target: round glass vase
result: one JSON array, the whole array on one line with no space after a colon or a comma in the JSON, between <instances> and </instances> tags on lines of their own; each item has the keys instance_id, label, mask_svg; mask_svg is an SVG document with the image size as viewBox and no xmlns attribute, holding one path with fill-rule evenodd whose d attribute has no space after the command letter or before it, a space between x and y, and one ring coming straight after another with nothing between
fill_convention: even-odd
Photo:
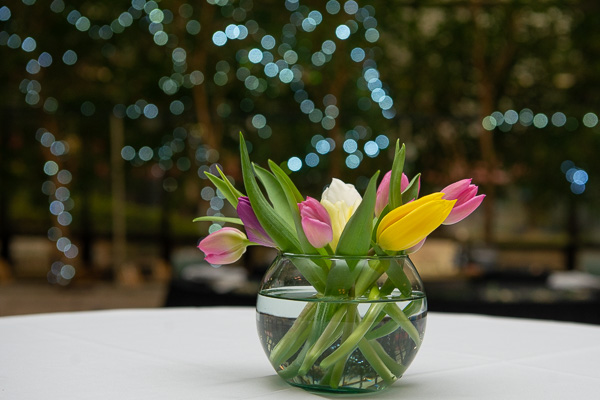
<instances>
[{"instance_id":1,"label":"round glass vase","mask_svg":"<svg viewBox=\"0 0 600 400\"><path fill-rule=\"evenodd\" d=\"M388 387L401 377L416 355L422 342L426 325L427 303L422 281L408 255L359 257L301 255L282 253L276 258L263 277L257 299L257 330L264 350L276 372L289 384L313 391L357 393L378 391Z\"/></svg>"}]
</instances>

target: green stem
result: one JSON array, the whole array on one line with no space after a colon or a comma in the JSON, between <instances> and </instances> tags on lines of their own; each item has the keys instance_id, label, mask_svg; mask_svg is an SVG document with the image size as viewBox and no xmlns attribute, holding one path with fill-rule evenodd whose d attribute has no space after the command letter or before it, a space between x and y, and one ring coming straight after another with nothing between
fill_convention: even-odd
<instances>
[{"instance_id":1,"label":"green stem","mask_svg":"<svg viewBox=\"0 0 600 400\"><path fill-rule=\"evenodd\" d=\"M334 255L335 253L335 252L332 248L330 244L327 244L324 248L328 255Z\"/></svg>"},{"instance_id":2,"label":"green stem","mask_svg":"<svg viewBox=\"0 0 600 400\"><path fill-rule=\"evenodd\" d=\"M384 307L385 303L376 303L371 305L369 309L360 323L356 327L345 342L341 344L338 348L323 360L320 364L322 368L326 369L330 367L335 363L348 355L353 351L369 329L370 329L377 317Z\"/></svg>"},{"instance_id":3,"label":"green stem","mask_svg":"<svg viewBox=\"0 0 600 400\"><path fill-rule=\"evenodd\" d=\"M356 280L355 290L358 296L362 295L388 270L390 262L389 260L373 260L368 262L366 267L362 270L359 276Z\"/></svg>"},{"instance_id":4,"label":"green stem","mask_svg":"<svg viewBox=\"0 0 600 400\"><path fill-rule=\"evenodd\" d=\"M396 321L392 319L380 327L369 332L365 336L366 339L371 340L380 338L388 335L398 329L399 325ZM373 325L376 326L376 324Z\"/></svg>"},{"instance_id":5,"label":"green stem","mask_svg":"<svg viewBox=\"0 0 600 400\"><path fill-rule=\"evenodd\" d=\"M372 330L364 336L369 340L377 339L388 335L394 332L400 325L393 318L378 328ZM421 299L417 300L413 300L404 308L403 312L408 318L419 308L421 304ZM383 319L387 314L382 312L373 326L377 326Z\"/></svg>"},{"instance_id":6,"label":"green stem","mask_svg":"<svg viewBox=\"0 0 600 400\"><path fill-rule=\"evenodd\" d=\"M348 306L348 310L346 314L346 322L344 326L344 329L341 340L342 343L346 341L353 331L355 326L355 321L357 318L357 304L351 304ZM339 387L340 382L349 354L337 362L331 370L331 374L329 377L330 386L335 389Z\"/></svg>"},{"instance_id":7,"label":"green stem","mask_svg":"<svg viewBox=\"0 0 600 400\"><path fill-rule=\"evenodd\" d=\"M400 364L387 353L379 342L375 340L370 340L369 343L375 351L379 357L390 371L398 378L402 376L406 369L406 367Z\"/></svg>"},{"instance_id":8,"label":"green stem","mask_svg":"<svg viewBox=\"0 0 600 400\"><path fill-rule=\"evenodd\" d=\"M333 368L328 370L327 369L320 382L320 383L323 387L324 386L330 385L331 380L333 371L334 370Z\"/></svg>"},{"instance_id":9,"label":"green stem","mask_svg":"<svg viewBox=\"0 0 600 400\"><path fill-rule=\"evenodd\" d=\"M387 315L388 314L383 311L381 311L377 318L372 325L372 326L370 330L365 336L368 336L372 331L376 329L377 325L378 327L379 325Z\"/></svg>"},{"instance_id":10,"label":"green stem","mask_svg":"<svg viewBox=\"0 0 600 400\"><path fill-rule=\"evenodd\" d=\"M403 309L403 313L408 317L410 317L415 314L415 312L419 311L421 309L423 301L423 298L419 298L412 301Z\"/></svg>"},{"instance_id":11,"label":"green stem","mask_svg":"<svg viewBox=\"0 0 600 400\"><path fill-rule=\"evenodd\" d=\"M390 303L385 306L385 310L392 319L398 323L403 330L407 332L407 333L419 348L421 344L421 339L419 334L416 328L408 318L403 312L396 304Z\"/></svg>"},{"instance_id":12,"label":"green stem","mask_svg":"<svg viewBox=\"0 0 600 400\"><path fill-rule=\"evenodd\" d=\"M285 356L288 351L289 347L293 346L298 340L298 336L301 336L304 331L312 325L314 315L316 311L316 307L317 303L310 303L305 307L292 326L279 342L274 347L270 354L270 359L273 365L279 365L286 360Z\"/></svg>"},{"instance_id":13,"label":"green stem","mask_svg":"<svg viewBox=\"0 0 600 400\"><path fill-rule=\"evenodd\" d=\"M318 339L308 352L298 373L301 375L305 375L323 352L335 342L342 333L343 326L340 324L347 310L347 306L342 305L335 313L326 327Z\"/></svg>"},{"instance_id":14,"label":"green stem","mask_svg":"<svg viewBox=\"0 0 600 400\"><path fill-rule=\"evenodd\" d=\"M393 282L389 278L383 283L385 284L381 285L380 291L382 296L389 296L394 290L396 288Z\"/></svg>"},{"instance_id":15,"label":"green stem","mask_svg":"<svg viewBox=\"0 0 600 400\"><path fill-rule=\"evenodd\" d=\"M312 324L310 322L305 328L299 335L295 336L295 339L292 344L287 347L284 352L278 359L273 361L274 365L280 365L283 363L296 353L300 348L306 341L310 333L312 328Z\"/></svg>"},{"instance_id":16,"label":"green stem","mask_svg":"<svg viewBox=\"0 0 600 400\"><path fill-rule=\"evenodd\" d=\"M322 256L326 257L330 255L325 248L316 248L317 252Z\"/></svg>"},{"instance_id":17,"label":"green stem","mask_svg":"<svg viewBox=\"0 0 600 400\"><path fill-rule=\"evenodd\" d=\"M356 282L355 287L355 292L358 297L364 294L369 287L380 277L383 273L370 268L365 268L360 274Z\"/></svg>"},{"instance_id":18,"label":"green stem","mask_svg":"<svg viewBox=\"0 0 600 400\"><path fill-rule=\"evenodd\" d=\"M310 347L311 347L309 341L306 341L301 351L297 358L286 368L282 370L277 370L278 375L284 379L288 379L292 378L297 375L301 365Z\"/></svg>"},{"instance_id":19,"label":"green stem","mask_svg":"<svg viewBox=\"0 0 600 400\"><path fill-rule=\"evenodd\" d=\"M371 345L366 339L363 338L359 341L358 346L361 352L365 358L377 373L378 375L382 377L385 382L389 383L393 383L397 378L390 370Z\"/></svg>"}]
</instances>

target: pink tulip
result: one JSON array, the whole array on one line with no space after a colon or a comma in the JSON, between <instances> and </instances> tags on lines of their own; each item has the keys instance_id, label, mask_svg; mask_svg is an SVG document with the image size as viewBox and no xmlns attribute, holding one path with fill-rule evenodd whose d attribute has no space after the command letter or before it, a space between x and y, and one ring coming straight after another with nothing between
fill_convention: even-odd
<instances>
[{"instance_id":1,"label":"pink tulip","mask_svg":"<svg viewBox=\"0 0 600 400\"><path fill-rule=\"evenodd\" d=\"M384 176L378 188L376 198L375 213L378 217L389 202L389 191L391 176L391 171L388 171ZM410 182L406 175L403 172L401 179L401 192L403 192L408 186ZM419 180L418 185L420 189L420 178ZM418 189L417 194L418 196Z\"/></svg>"},{"instance_id":2,"label":"pink tulip","mask_svg":"<svg viewBox=\"0 0 600 400\"><path fill-rule=\"evenodd\" d=\"M324 206L320 202L313 198L307 196L307 200L300 203L298 203L301 217L301 221L304 232L310 244L316 248L321 248L325 246L333 240L333 233L330 216Z\"/></svg>"},{"instance_id":3,"label":"pink tulip","mask_svg":"<svg viewBox=\"0 0 600 400\"><path fill-rule=\"evenodd\" d=\"M199 243L198 248L205 253L205 260L211 264L230 264L240 259L245 252L247 247L250 242L244 233L235 228L225 227L209 235Z\"/></svg>"},{"instance_id":4,"label":"pink tulip","mask_svg":"<svg viewBox=\"0 0 600 400\"><path fill-rule=\"evenodd\" d=\"M415 245L405 250L406 254L411 254L416 252L420 250L424 244L427 238L428 237L425 237L419 242Z\"/></svg>"},{"instance_id":5,"label":"pink tulip","mask_svg":"<svg viewBox=\"0 0 600 400\"><path fill-rule=\"evenodd\" d=\"M443 223L445 225L450 225L458 222L462 220L472 213L481 203L486 195L477 195L478 190L478 186L471 184L471 179L463 179L452 184L441 190L444 194L443 199L450 200L457 200L450 214Z\"/></svg>"},{"instance_id":6,"label":"pink tulip","mask_svg":"<svg viewBox=\"0 0 600 400\"><path fill-rule=\"evenodd\" d=\"M243 223L249 240L254 243L269 247L276 247L275 243L265 231L259 222L252 208L249 198L244 196L245 197L239 197L236 211Z\"/></svg>"}]
</instances>

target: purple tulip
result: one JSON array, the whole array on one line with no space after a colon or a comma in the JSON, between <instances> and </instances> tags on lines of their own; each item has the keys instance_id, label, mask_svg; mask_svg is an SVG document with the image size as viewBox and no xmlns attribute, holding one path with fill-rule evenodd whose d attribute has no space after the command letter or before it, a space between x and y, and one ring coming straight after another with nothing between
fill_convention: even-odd
<instances>
[{"instance_id":1,"label":"purple tulip","mask_svg":"<svg viewBox=\"0 0 600 400\"><path fill-rule=\"evenodd\" d=\"M235 228L225 227L209 235L199 243L198 248L205 253L205 261L214 264L230 264L240 259L245 252L249 242L244 233Z\"/></svg>"},{"instance_id":2,"label":"purple tulip","mask_svg":"<svg viewBox=\"0 0 600 400\"><path fill-rule=\"evenodd\" d=\"M298 203L301 217L301 221L304 232L310 244L316 248L321 248L325 246L333 240L333 233L330 216L324 206L320 202L313 198L307 196L307 200L300 203Z\"/></svg>"},{"instance_id":3,"label":"purple tulip","mask_svg":"<svg viewBox=\"0 0 600 400\"><path fill-rule=\"evenodd\" d=\"M478 190L478 186L471 184L471 179L463 179L452 184L441 190L444 194L443 199L450 200L457 200L450 214L443 223L445 225L450 225L458 222L462 220L472 213L481 203L485 197L485 194L477 195Z\"/></svg>"},{"instance_id":4,"label":"purple tulip","mask_svg":"<svg viewBox=\"0 0 600 400\"><path fill-rule=\"evenodd\" d=\"M376 198L375 213L378 217L389 202L389 191L391 176L391 171L388 171L384 176L378 188ZM408 186L410 182L405 174L403 172L401 179L401 192L403 192ZM420 189L420 178L419 180L418 185ZM417 194L418 196L418 189Z\"/></svg>"},{"instance_id":5,"label":"purple tulip","mask_svg":"<svg viewBox=\"0 0 600 400\"><path fill-rule=\"evenodd\" d=\"M238 198L237 213L244 225L249 240L257 244L269 247L276 247L275 243L265 231L259 222L252 208L249 198L244 196Z\"/></svg>"}]
</instances>

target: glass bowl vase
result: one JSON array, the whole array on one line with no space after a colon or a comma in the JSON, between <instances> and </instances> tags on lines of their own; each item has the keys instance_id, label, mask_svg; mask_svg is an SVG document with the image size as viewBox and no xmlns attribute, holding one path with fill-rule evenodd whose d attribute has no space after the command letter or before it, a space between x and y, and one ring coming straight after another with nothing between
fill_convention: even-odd
<instances>
[{"instance_id":1,"label":"glass bowl vase","mask_svg":"<svg viewBox=\"0 0 600 400\"><path fill-rule=\"evenodd\" d=\"M257 330L263 348L277 374L291 385L314 391L355 393L379 391L388 387L401 377L415 357L420 347L426 326L427 302L422 282L412 262L407 255L362 257L320 256L281 253L274 261L261 281L257 302Z\"/></svg>"}]
</instances>

